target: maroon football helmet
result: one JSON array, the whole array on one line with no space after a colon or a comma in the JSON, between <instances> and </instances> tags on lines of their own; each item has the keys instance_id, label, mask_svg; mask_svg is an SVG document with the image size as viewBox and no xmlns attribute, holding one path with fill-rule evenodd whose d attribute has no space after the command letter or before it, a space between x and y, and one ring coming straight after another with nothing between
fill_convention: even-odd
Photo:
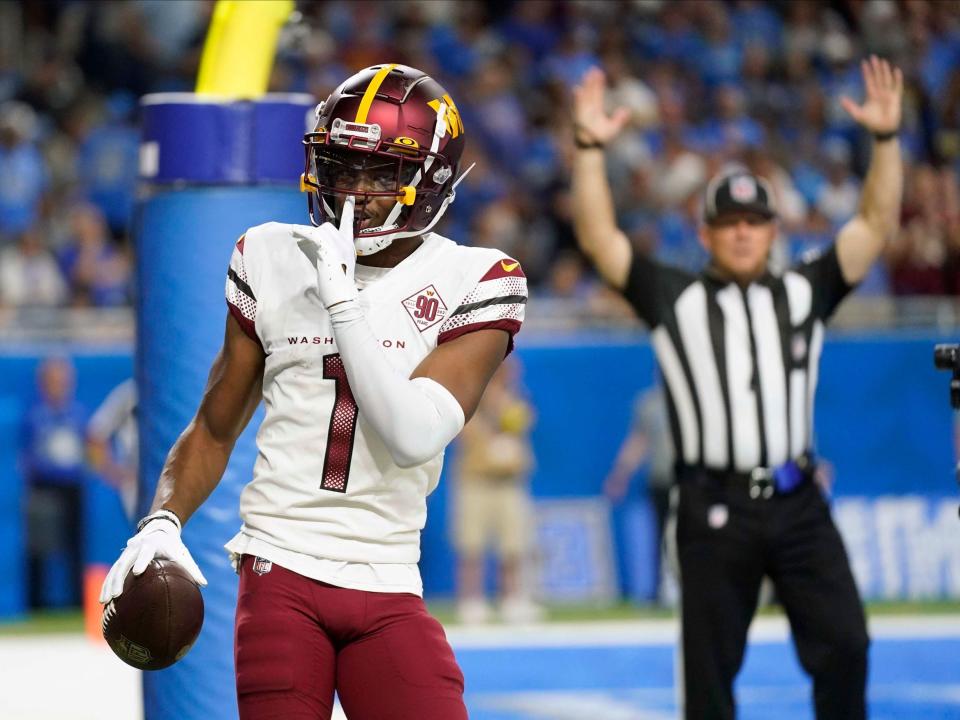
<instances>
[{"instance_id":1,"label":"maroon football helmet","mask_svg":"<svg viewBox=\"0 0 960 720\"><path fill-rule=\"evenodd\" d=\"M453 199L460 159L464 148L464 130L457 107L443 87L423 72L397 63L368 67L344 81L317 109L316 127L304 136L306 162L301 187L307 193L311 223L337 222L344 199L351 194L356 198L354 232L358 255L368 255L386 248L394 239L419 235L433 227ZM386 219L377 227L363 227L369 201L379 198L394 198L396 202Z\"/></svg>"}]
</instances>

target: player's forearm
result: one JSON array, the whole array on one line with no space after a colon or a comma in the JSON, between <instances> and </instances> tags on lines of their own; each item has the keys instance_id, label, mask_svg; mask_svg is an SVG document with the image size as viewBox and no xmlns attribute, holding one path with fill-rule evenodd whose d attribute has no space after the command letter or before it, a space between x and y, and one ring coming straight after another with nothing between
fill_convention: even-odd
<instances>
[{"instance_id":1,"label":"player's forearm","mask_svg":"<svg viewBox=\"0 0 960 720\"><path fill-rule=\"evenodd\" d=\"M199 419L195 419L175 443L169 454L159 479L156 493L151 508L151 513L161 507L173 511L184 524L207 498L219 482L225 470L234 445L234 440L216 440Z\"/></svg>"},{"instance_id":2,"label":"player's forearm","mask_svg":"<svg viewBox=\"0 0 960 720\"><path fill-rule=\"evenodd\" d=\"M899 140L895 136L891 139L873 142L871 162L867 173L857 215L868 225L875 241L882 247L895 233L899 225L903 184L903 168Z\"/></svg>"},{"instance_id":3,"label":"player's forearm","mask_svg":"<svg viewBox=\"0 0 960 720\"><path fill-rule=\"evenodd\" d=\"M607 177L604 154L601 149L575 149L571 185L572 193L573 223L577 239L581 249L589 257L594 258L601 252L604 245L617 230L613 200Z\"/></svg>"},{"instance_id":4,"label":"player's forearm","mask_svg":"<svg viewBox=\"0 0 960 720\"><path fill-rule=\"evenodd\" d=\"M359 306L354 302L333 316L333 325L338 347L357 405L366 420L378 434L399 467L412 467L423 463L439 454L464 426L464 412L452 394L436 382L424 377L413 379L403 376L386 358Z\"/></svg>"}]
</instances>

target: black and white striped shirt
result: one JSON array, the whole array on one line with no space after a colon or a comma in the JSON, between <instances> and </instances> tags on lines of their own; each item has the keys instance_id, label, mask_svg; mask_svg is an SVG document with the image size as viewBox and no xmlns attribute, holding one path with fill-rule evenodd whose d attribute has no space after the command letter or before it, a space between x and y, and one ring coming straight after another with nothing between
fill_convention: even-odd
<instances>
[{"instance_id":1,"label":"black and white striped shirt","mask_svg":"<svg viewBox=\"0 0 960 720\"><path fill-rule=\"evenodd\" d=\"M834 246L818 257L795 265L782 276L766 274L744 288L707 269L698 276L660 263L635 253L624 294L642 320L651 327L653 344L668 392L671 425L678 459L685 465L746 472L758 466L777 466L813 448L813 404L825 323L850 289L840 270Z\"/></svg>"}]
</instances>

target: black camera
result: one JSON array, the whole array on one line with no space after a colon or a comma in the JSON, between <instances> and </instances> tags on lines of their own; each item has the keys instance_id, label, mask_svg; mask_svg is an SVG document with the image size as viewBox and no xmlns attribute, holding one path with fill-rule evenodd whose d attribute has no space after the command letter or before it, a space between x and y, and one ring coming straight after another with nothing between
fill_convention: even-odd
<instances>
[{"instance_id":1,"label":"black camera","mask_svg":"<svg viewBox=\"0 0 960 720\"><path fill-rule=\"evenodd\" d=\"M950 384L950 392L951 406L955 409L960 409L960 344L937 344L934 349L934 364L937 369L948 370L952 371L952 376Z\"/></svg>"},{"instance_id":2,"label":"black camera","mask_svg":"<svg viewBox=\"0 0 960 720\"><path fill-rule=\"evenodd\" d=\"M952 344L940 344L935 346L934 353L934 362L937 369L956 370L960 364L960 345Z\"/></svg>"},{"instance_id":3,"label":"black camera","mask_svg":"<svg viewBox=\"0 0 960 720\"><path fill-rule=\"evenodd\" d=\"M952 374L950 385L950 399L952 408L956 410L960 409L960 344L939 344L934 347L934 364L937 369L950 370ZM955 471L955 479L960 485L960 462L958 462Z\"/></svg>"}]
</instances>

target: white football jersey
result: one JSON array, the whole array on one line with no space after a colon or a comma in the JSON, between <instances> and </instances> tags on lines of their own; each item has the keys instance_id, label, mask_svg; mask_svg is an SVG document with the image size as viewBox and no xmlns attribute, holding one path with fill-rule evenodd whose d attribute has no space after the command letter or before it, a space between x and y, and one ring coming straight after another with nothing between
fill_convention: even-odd
<instances>
[{"instance_id":1,"label":"white football jersey","mask_svg":"<svg viewBox=\"0 0 960 720\"><path fill-rule=\"evenodd\" d=\"M234 552L251 552L249 548L277 548L282 556L266 558L288 563L291 555L350 563L415 564L420 556L419 539L426 520L426 496L438 485L444 453L415 468L399 468L353 398L328 315L318 296L316 269L298 247L293 225L270 223L250 229L238 242L230 264L226 286L227 307L247 334L259 342L267 355L262 388L266 414L257 436L258 455L253 478L241 494L242 531L227 547ZM465 247L428 232L421 246L394 268L380 271L358 266L359 302L383 352L405 377L438 345L479 329L504 329L512 338L522 325L527 297L526 279L518 262L493 249Z\"/></svg>"}]
</instances>

